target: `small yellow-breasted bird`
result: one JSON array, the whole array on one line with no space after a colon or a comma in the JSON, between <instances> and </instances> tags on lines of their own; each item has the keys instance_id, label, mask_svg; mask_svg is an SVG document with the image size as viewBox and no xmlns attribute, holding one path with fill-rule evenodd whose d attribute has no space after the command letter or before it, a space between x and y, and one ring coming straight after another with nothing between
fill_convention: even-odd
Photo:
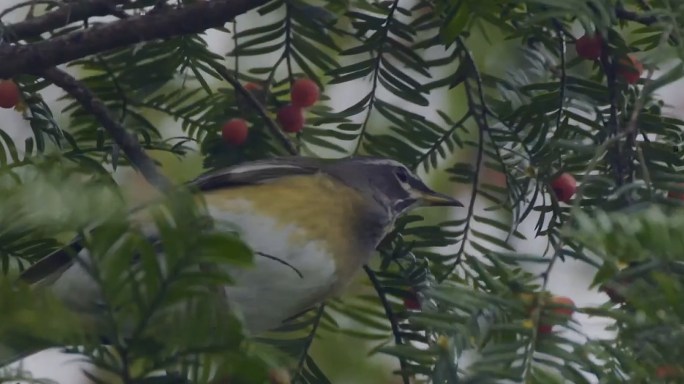
<instances>
[{"instance_id":1,"label":"small yellow-breasted bird","mask_svg":"<svg viewBox=\"0 0 684 384\"><path fill-rule=\"evenodd\" d=\"M236 284L225 288L225 295L231 308L241 316L246 330L252 334L276 328L285 320L327 299L342 289L370 258L378 244L391 229L397 217L417 206L463 206L457 199L433 191L405 166L393 160L367 157L355 157L333 160L298 157L284 157L245 163L204 174L190 183L204 199L207 211L216 229L226 228L237 229L241 237L256 255L264 255L269 257L255 257L253 267L228 271ZM100 301L97 285L83 268L89 257L87 251L83 250L76 256L82 259L79 263L59 251L49 255L24 272L21 278L29 282L52 281L52 291L72 309L88 311Z\"/></svg>"}]
</instances>

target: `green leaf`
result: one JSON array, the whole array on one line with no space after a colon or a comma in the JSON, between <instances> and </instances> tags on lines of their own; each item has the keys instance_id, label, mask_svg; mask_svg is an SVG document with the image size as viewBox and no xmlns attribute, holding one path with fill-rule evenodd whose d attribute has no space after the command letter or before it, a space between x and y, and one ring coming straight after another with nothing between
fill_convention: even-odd
<instances>
[{"instance_id":1,"label":"green leaf","mask_svg":"<svg viewBox=\"0 0 684 384\"><path fill-rule=\"evenodd\" d=\"M446 21L440 29L440 36L442 41L447 47L453 43L461 34L464 30L471 17L471 12L467 1L460 0L451 6L451 10L447 16Z\"/></svg>"}]
</instances>

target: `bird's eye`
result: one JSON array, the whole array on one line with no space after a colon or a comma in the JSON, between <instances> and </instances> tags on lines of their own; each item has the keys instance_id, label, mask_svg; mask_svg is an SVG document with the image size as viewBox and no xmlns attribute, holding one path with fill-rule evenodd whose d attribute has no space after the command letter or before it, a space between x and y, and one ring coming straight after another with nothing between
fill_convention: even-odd
<instances>
[{"instance_id":1,"label":"bird's eye","mask_svg":"<svg viewBox=\"0 0 684 384\"><path fill-rule=\"evenodd\" d=\"M403 183L407 183L409 178L409 177L408 173L406 169L402 167L397 167L395 171L395 173L399 181Z\"/></svg>"}]
</instances>

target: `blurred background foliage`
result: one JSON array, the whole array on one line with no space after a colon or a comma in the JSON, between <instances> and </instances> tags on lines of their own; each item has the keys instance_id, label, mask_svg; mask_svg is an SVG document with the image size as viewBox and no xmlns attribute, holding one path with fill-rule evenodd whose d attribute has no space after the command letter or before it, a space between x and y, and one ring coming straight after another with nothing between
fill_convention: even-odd
<instances>
[{"instance_id":1,"label":"blurred background foliage","mask_svg":"<svg viewBox=\"0 0 684 384\"><path fill-rule=\"evenodd\" d=\"M682 78L684 4L669 0L581 1L273 0L208 33L151 41L82 58L64 66L97 96L175 182L187 181L203 170L288 153L269 123L289 100L290 83L301 76L315 80L322 89L322 100L307 111L304 131L288 135L301 155L336 157L358 154L392 157L417 170L434 188L449 192L467 202L464 210L422 211L403 219L379 247L379 255L345 295L258 340L243 340L238 321L213 302L212 287L231 278L220 273L193 274L192 267L204 263L249 263L249 253L236 238L197 231L202 218L193 200L181 193L163 199L155 225L165 234L151 245L125 214L126 208L160 196L129 168L129 161L99 122L78 103L41 77L25 74L16 77L24 100L15 110L26 122L25 132L5 123L0 131L0 257L3 269L0 334L3 344L46 346L79 345L68 353L87 356L94 365L89 380L138 382L167 368L206 383L199 366L209 364L241 383L266 382L274 367L287 370L294 383L437 383L684 382L681 216L682 121L670 115L659 90ZM48 296L11 286L18 272L97 223L100 229L88 234L87 247L97 255L98 267L91 270L109 294L107 308L126 309L107 316L110 347L105 349L88 331L91 319L76 319ZM585 290L602 289L611 299L597 305L577 306L571 320L557 315L548 288L553 269L572 259L584 264L594 283ZM137 1L113 1L111 16L77 20L22 42L48 39L123 17L191 5L199 1ZM12 24L78 3L27 1L3 9L2 42L17 43ZM171 250L179 272L167 281L156 278L153 253L158 245ZM247 142L231 146L221 138L221 125L238 116L250 124ZM560 173L570 173L580 184L572 201L561 202L551 186ZM602 36L599 58L590 61L576 54L576 39L595 34ZM620 62L630 55L646 68L637 83L620 76ZM585 332L577 315L606 319L609 325L602 337ZM240 88L252 82L263 90L253 94L266 113L245 100ZM147 260L138 272L127 271L133 253ZM174 312L177 297L191 300L185 311ZM121 329L134 329L133 338L121 338ZM173 374L154 382L174 382Z\"/></svg>"}]
</instances>

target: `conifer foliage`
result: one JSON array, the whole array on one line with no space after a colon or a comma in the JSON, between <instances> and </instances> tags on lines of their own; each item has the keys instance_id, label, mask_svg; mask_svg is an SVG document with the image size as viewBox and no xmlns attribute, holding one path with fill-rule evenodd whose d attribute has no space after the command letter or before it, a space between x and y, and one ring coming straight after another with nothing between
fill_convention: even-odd
<instances>
[{"instance_id":1,"label":"conifer foliage","mask_svg":"<svg viewBox=\"0 0 684 384\"><path fill-rule=\"evenodd\" d=\"M28 122L21 143L6 122L0 129L0 351L61 347L94 363L102 375L125 383L162 382L325 383L333 381L312 347L325 338L360 339L371 345L371 354L396 357L395 379L403 383L503 383L684 382L684 223L681 212L684 180L684 122L669 115L659 90L684 76L684 4L666 0L513 1L435 0L91 0L53 1L23 0L0 11L0 104ZM281 154L332 157L371 155L396 159L430 179L444 177L467 205L455 215L403 217L378 248L379 256L366 268L361 291L324 303L257 340L243 336L239 320L222 303L218 287L232 282L219 266L249 265L252 255L236 235L214 233L191 196L168 180L151 155L167 153L179 159L199 153L206 170ZM15 284L17 275L52 251L63 249L65 258L77 251L66 242L77 235L96 261L87 268L104 296L96 327L91 318L83 320L43 291ZM114 176L129 166L166 194L151 213L160 236L151 240L131 220ZM610 298L589 307L547 291L552 271L566 260L578 260L594 272L592 289L605 292ZM609 336L599 338L585 332L578 322L578 315L609 322ZM62 98L53 104L40 95L57 88ZM529 242L541 238L547 248L530 253ZM21 377L22 373L4 368L0 381ZM170 120L180 126L181 135L163 129ZM162 267L154 255L162 248L168 254ZM209 33L223 43L218 50L209 46Z\"/></svg>"}]
</instances>

